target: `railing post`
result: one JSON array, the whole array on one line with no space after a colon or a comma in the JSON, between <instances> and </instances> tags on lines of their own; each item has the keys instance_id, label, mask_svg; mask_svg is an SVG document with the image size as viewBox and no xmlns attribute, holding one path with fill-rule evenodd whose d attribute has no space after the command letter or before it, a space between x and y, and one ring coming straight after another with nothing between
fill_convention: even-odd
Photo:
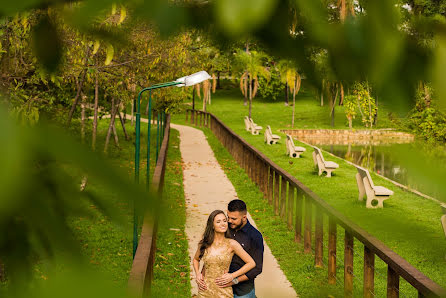
<instances>
[{"instance_id":1,"label":"railing post","mask_svg":"<svg viewBox=\"0 0 446 298\"><path fill-rule=\"evenodd\" d=\"M288 193L288 197L287 216L288 214L287 219L288 227L291 231L292 229L293 219L294 201L294 192L295 188L293 184L291 183L289 183Z\"/></svg>"},{"instance_id":2,"label":"railing post","mask_svg":"<svg viewBox=\"0 0 446 298\"><path fill-rule=\"evenodd\" d=\"M390 298L398 298L399 296L399 276L388 264L387 277L387 297Z\"/></svg>"},{"instance_id":3,"label":"railing post","mask_svg":"<svg viewBox=\"0 0 446 298\"><path fill-rule=\"evenodd\" d=\"M260 188L260 178L259 180L260 174L260 172L257 154L253 153L254 164L253 165L255 170L254 173L254 180L258 187Z\"/></svg>"},{"instance_id":4,"label":"railing post","mask_svg":"<svg viewBox=\"0 0 446 298\"><path fill-rule=\"evenodd\" d=\"M266 197L265 177L266 172L265 169L265 165L263 161L263 159L259 158L259 164L260 182L260 189L262 193L264 198Z\"/></svg>"},{"instance_id":5,"label":"railing post","mask_svg":"<svg viewBox=\"0 0 446 298\"><path fill-rule=\"evenodd\" d=\"M280 209L280 217L286 221L286 206L287 188L287 181L284 176L282 176L281 183L281 190Z\"/></svg>"},{"instance_id":6,"label":"railing post","mask_svg":"<svg viewBox=\"0 0 446 298\"><path fill-rule=\"evenodd\" d=\"M296 198L295 225L295 241L300 243L302 239L302 219L303 221L302 215L303 209L302 211L303 197L302 192L299 188L297 189Z\"/></svg>"},{"instance_id":7,"label":"railing post","mask_svg":"<svg viewBox=\"0 0 446 298\"><path fill-rule=\"evenodd\" d=\"M244 171L245 169L245 172L247 172L246 169L247 155L247 151L246 147L242 147L242 161L241 166Z\"/></svg>"},{"instance_id":8,"label":"railing post","mask_svg":"<svg viewBox=\"0 0 446 298\"><path fill-rule=\"evenodd\" d=\"M336 222L331 218L333 217L329 217L329 223L328 244L328 283L331 284L336 284L336 258L337 242L336 244L337 238L337 227Z\"/></svg>"},{"instance_id":9,"label":"railing post","mask_svg":"<svg viewBox=\"0 0 446 298\"><path fill-rule=\"evenodd\" d=\"M323 267L323 213L321 209L317 207L316 211L315 232L315 266L321 268Z\"/></svg>"},{"instance_id":10,"label":"railing post","mask_svg":"<svg viewBox=\"0 0 446 298\"><path fill-rule=\"evenodd\" d=\"M261 158L257 156L256 158L257 162L257 170L258 176L257 176L259 188L262 193L264 192L263 187L263 173L264 175L263 168L263 164Z\"/></svg>"},{"instance_id":11,"label":"railing post","mask_svg":"<svg viewBox=\"0 0 446 298\"><path fill-rule=\"evenodd\" d=\"M274 185L274 196L273 200L274 210L275 215L277 215L279 214L279 210L278 206L279 200L280 180L280 176L278 172L274 171L274 176L275 180Z\"/></svg>"},{"instance_id":12,"label":"railing post","mask_svg":"<svg viewBox=\"0 0 446 298\"><path fill-rule=\"evenodd\" d=\"M254 174L253 159L253 154L250 150L248 156L249 163L248 164L248 174L249 178L253 181L254 180L253 178Z\"/></svg>"},{"instance_id":13,"label":"railing post","mask_svg":"<svg viewBox=\"0 0 446 298\"><path fill-rule=\"evenodd\" d=\"M274 172L272 168L268 166L268 202L270 205L273 204L273 192L274 186L273 188L274 180Z\"/></svg>"},{"instance_id":14,"label":"railing post","mask_svg":"<svg viewBox=\"0 0 446 298\"><path fill-rule=\"evenodd\" d=\"M344 261L344 296L347 297L352 297L353 291L353 254L354 240L353 236L350 232L346 230L345 233L345 238Z\"/></svg>"},{"instance_id":15,"label":"railing post","mask_svg":"<svg viewBox=\"0 0 446 298\"><path fill-rule=\"evenodd\" d=\"M305 216L304 237L304 253L311 253L311 249L312 225L312 203L311 203L309 198L305 196Z\"/></svg>"},{"instance_id":16,"label":"railing post","mask_svg":"<svg viewBox=\"0 0 446 298\"><path fill-rule=\"evenodd\" d=\"M264 197L265 199L268 198L269 188L268 190L269 174L269 167L266 162L262 160L262 164L263 180Z\"/></svg>"},{"instance_id":17,"label":"railing post","mask_svg":"<svg viewBox=\"0 0 446 298\"><path fill-rule=\"evenodd\" d=\"M188 122L188 118L189 110L186 110L186 124Z\"/></svg>"},{"instance_id":18,"label":"railing post","mask_svg":"<svg viewBox=\"0 0 446 298\"><path fill-rule=\"evenodd\" d=\"M364 276L363 291L364 297L369 298L374 297L374 271L375 255L368 247L364 246Z\"/></svg>"}]
</instances>

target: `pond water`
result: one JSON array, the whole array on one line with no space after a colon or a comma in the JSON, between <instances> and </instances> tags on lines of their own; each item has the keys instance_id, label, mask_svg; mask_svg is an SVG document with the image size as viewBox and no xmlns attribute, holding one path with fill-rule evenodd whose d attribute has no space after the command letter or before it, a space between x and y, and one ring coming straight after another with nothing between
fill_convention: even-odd
<instances>
[{"instance_id":1,"label":"pond water","mask_svg":"<svg viewBox=\"0 0 446 298\"><path fill-rule=\"evenodd\" d=\"M383 144L375 145L371 144L367 145L363 143L361 144L350 144L340 145L338 141L337 144L330 144L328 143L322 144L313 140L304 140L307 142L317 146L328 152L368 169L397 182L410 187L435 198L439 198L441 195L438 191L432 188L432 185L427 185L422 182L408 170L409 166L397 160L394 153L392 153L392 147L398 144ZM446 161L442 160L440 164L445 165Z\"/></svg>"}]
</instances>

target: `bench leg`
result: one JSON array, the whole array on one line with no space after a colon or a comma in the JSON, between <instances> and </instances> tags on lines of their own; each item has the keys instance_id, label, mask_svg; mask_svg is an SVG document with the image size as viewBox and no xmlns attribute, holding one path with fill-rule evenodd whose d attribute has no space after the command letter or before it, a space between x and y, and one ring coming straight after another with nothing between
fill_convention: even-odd
<instances>
[{"instance_id":1,"label":"bench leg","mask_svg":"<svg viewBox=\"0 0 446 298\"><path fill-rule=\"evenodd\" d=\"M372 209L383 208L382 200L378 199L374 194L370 193L367 194L366 208ZM372 205L372 203L374 200L378 201L378 204L375 206Z\"/></svg>"},{"instance_id":2,"label":"bench leg","mask_svg":"<svg viewBox=\"0 0 446 298\"><path fill-rule=\"evenodd\" d=\"M323 172L323 170L319 168L318 169L318 175L321 176Z\"/></svg>"},{"instance_id":3,"label":"bench leg","mask_svg":"<svg viewBox=\"0 0 446 298\"><path fill-rule=\"evenodd\" d=\"M331 175L332 170L326 170L327 174L326 178L327 176L328 178L332 176Z\"/></svg>"},{"instance_id":4,"label":"bench leg","mask_svg":"<svg viewBox=\"0 0 446 298\"><path fill-rule=\"evenodd\" d=\"M357 172L356 177L359 193L358 200L362 202L365 194L365 189L363 183L363 182L359 173L358 174Z\"/></svg>"}]
</instances>

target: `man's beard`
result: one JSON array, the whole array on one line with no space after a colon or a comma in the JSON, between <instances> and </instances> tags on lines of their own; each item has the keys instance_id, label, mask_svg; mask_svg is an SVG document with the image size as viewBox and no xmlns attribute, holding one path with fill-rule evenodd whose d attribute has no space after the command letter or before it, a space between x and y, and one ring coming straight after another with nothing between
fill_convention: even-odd
<instances>
[{"instance_id":1,"label":"man's beard","mask_svg":"<svg viewBox=\"0 0 446 298\"><path fill-rule=\"evenodd\" d=\"M234 225L234 228L233 226L232 228L233 224L232 226L231 224L231 229L236 230L238 230L242 227L243 223L243 222L239 225Z\"/></svg>"}]
</instances>

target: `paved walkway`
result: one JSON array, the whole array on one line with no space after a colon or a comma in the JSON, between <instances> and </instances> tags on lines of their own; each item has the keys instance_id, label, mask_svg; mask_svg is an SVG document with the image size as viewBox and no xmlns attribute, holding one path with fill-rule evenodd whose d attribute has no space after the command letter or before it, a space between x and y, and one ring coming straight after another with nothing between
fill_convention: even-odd
<instances>
[{"instance_id":1,"label":"paved walkway","mask_svg":"<svg viewBox=\"0 0 446 298\"><path fill-rule=\"evenodd\" d=\"M179 130L180 134L180 149L183 163L184 187L187 211L186 222L186 232L189 243L189 250L190 260L192 260L205 227L208 216L213 210L219 209L226 211L228 202L238 197L233 186L218 163L202 131L191 127L172 124L172 128ZM260 298L273 297L297 297L296 293L287 279L281 270L269 247L265 244L263 271L256 279L256 296ZM192 266L192 262L190 262L192 292L192 296L198 293ZM255 227L255 222L248 213L249 220Z\"/></svg>"}]
</instances>

